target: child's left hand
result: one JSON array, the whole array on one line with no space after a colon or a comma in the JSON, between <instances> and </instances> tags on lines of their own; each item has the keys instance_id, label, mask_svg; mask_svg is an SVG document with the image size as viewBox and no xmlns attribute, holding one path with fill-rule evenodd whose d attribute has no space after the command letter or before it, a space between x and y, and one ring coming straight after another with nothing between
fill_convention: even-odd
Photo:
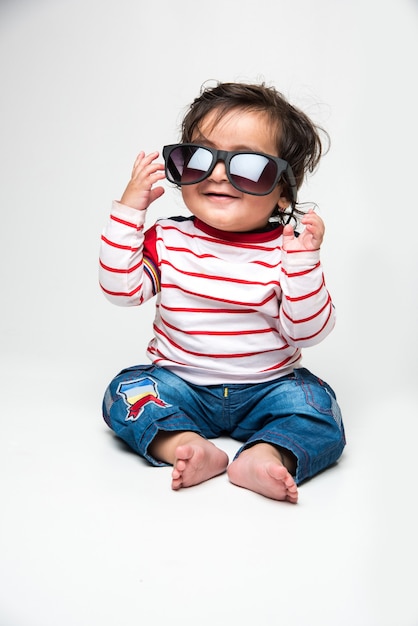
<instances>
[{"instance_id":1,"label":"child's left hand","mask_svg":"<svg viewBox=\"0 0 418 626\"><path fill-rule=\"evenodd\" d=\"M283 232L283 241L282 248L287 251L296 250L318 250L322 244L325 228L323 220L312 209L302 218L301 222L305 227L298 237L295 236L293 227L289 224L284 227Z\"/></svg>"}]
</instances>

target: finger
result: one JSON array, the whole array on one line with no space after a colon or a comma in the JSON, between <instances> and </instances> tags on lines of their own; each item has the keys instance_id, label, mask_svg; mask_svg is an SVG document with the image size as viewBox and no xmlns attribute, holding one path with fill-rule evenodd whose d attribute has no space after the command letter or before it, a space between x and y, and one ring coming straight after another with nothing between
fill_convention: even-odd
<instances>
[{"instance_id":1,"label":"finger","mask_svg":"<svg viewBox=\"0 0 418 626\"><path fill-rule=\"evenodd\" d=\"M319 249L321 245L323 238L321 234L317 232L313 232L307 227L301 235L301 240L306 249Z\"/></svg>"},{"instance_id":2,"label":"finger","mask_svg":"<svg viewBox=\"0 0 418 626\"><path fill-rule=\"evenodd\" d=\"M164 170L164 165L157 163L152 163L145 167L142 161L134 171L132 175L132 180L136 185L149 187L155 182L164 178L165 177Z\"/></svg>"},{"instance_id":3,"label":"finger","mask_svg":"<svg viewBox=\"0 0 418 626\"><path fill-rule=\"evenodd\" d=\"M294 230L292 226L293 225L288 224L284 226L283 231L283 236L289 237L289 236L293 237L294 235Z\"/></svg>"},{"instance_id":4,"label":"finger","mask_svg":"<svg viewBox=\"0 0 418 626\"><path fill-rule=\"evenodd\" d=\"M312 223L319 223L320 219L318 215L312 211L309 211L309 212L305 214L301 220L301 222L305 224Z\"/></svg>"},{"instance_id":5,"label":"finger","mask_svg":"<svg viewBox=\"0 0 418 626\"><path fill-rule=\"evenodd\" d=\"M153 185L157 182L161 180L165 179L165 172L161 171L157 171L150 174L149 178L151 182L151 185Z\"/></svg>"},{"instance_id":6,"label":"finger","mask_svg":"<svg viewBox=\"0 0 418 626\"><path fill-rule=\"evenodd\" d=\"M291 243L295 238L295 234L294 230L292 226L288 224L283 227L282 250L286 250L288 245L291 245Z\"/></svg>"},{"instance_id":7,"label":"finger","mask_svg":"<svg viewBox=\"0 0 418 626\"><path fill-rule=\"evenodd\" d=\"M159 198L165 193L165 189L164 188L159 186L152 189L150 193L150 203L153 202Z\"/></svg>"},{"instance_id":8,"label":"finger","mask_svg":"<svg viewBox=\"0 0 418 626\"><path fill-rule=\"evenodd\" d=\"M159 152L155 151L147 155L146 155L144 151L141 151L138 155L135 161L133 169L135 171L140 166L145 167L153 162L159 156Z\"/></svg>"},{"instance_id":9,"label":"finger","mask_svg":"<svg viewBox=\"0 0 418 626\"><path fill-rule=\"evenodd\" d=\"M142 161L145 155L144 151L141 151L137 156L135 162L134 161L133 171L135 171L135 170Z\"/></svg>"},{"instance_id":10,"label":"finger","mask_svg":"<svg viewBox=\"0 0 418 626\"><path fill-rule=\"evenodd\" d=\"M152 163L159 156L159 152L157 150L146 155L144 155L143 162L144 166L146 166Z\"/></svg>"}]
</instances>

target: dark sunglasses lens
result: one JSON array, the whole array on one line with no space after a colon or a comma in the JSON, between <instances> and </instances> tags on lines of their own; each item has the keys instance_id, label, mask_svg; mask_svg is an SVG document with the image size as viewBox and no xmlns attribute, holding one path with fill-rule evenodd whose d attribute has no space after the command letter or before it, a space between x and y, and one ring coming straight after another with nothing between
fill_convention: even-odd
<instances>
[{"instance_id":1,"label":"dark sunglasses lens","mask_svg":"<svg viewBox=\"0 0 418 626\"><path fill-rule=\"evenodd\" d=\"M232 157L229 167L231 179L236 187L245 193L254 194L260 194L267 193L271 191L277 178L278 168L275 162L266 156L259 154L239 154Z\"/></svg>"},{"instance_id":2,"label":"dark sunglasses lens","mask_svg":"<svg viewBox=\"0 0 418 626\"><path fill-rule=\"evenodd\" d=\"M183 145L175 148L170 152L167 161L167 171L169 180L177 184L192 184L204 179L212 164L213 157L211 152L203 147Z\"/></svg>"}]
</instances>

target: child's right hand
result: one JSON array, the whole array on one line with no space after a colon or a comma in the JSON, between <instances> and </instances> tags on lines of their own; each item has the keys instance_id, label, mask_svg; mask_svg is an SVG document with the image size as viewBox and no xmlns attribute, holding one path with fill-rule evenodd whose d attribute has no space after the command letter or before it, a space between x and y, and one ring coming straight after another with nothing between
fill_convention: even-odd
<instances>
[{"instance_id":1,"label":"child's right hand","mask_svg":"<svg viewBox=\"0 0 418 626\"><path fill-rule=\"evenodd\" d=\"M133 168L131 178L121 198L120 202L132 208L139 210L146 210L152 202L162 196L165 190L160 186L153 188L153 186L156 182L165 178L164 169L164 165L155 161L159 155L157 151L146 156L142 150L137 157Z\"/></svg>"}]
</instances>

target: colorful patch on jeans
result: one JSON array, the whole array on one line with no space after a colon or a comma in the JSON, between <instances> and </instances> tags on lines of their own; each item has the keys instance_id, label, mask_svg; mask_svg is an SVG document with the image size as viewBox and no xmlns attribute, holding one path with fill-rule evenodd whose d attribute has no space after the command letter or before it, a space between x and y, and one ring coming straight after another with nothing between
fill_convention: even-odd
<instances>
[{"instance_id":1,"label":"colorful patch on jeans","mask_svg":"<svg viewBox=\"0 0 418 626\"><path fill-rule=\"evenodd\" d=\"M117 394L121 396L128 408L125 421L136 421L143 411L145 406L150 403L163 408L171 406L160 398L158 390L158 383L149 377L143 377L132 381L120 383L117 389Z\"/></svg>"}]
</instances>

